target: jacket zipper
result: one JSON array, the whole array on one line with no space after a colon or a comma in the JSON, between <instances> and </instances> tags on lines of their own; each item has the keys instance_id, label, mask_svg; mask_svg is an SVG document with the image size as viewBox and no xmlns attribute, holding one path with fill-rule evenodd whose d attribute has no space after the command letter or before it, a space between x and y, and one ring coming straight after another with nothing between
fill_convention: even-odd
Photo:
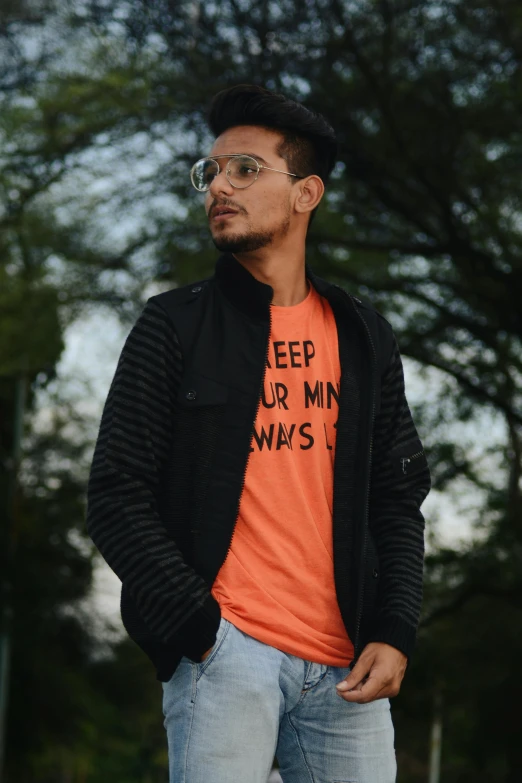
<instances>
[{"instance_id":1,"label":"jacket zipper","mask_svg":"<svg viewBox=\"0 0 522 783\"><path fill-rule=\"evenodd\" d=\"M424 455L424 450L422 450L408 457L404 457L400 458L401 471L405 476L407 473L407 466L411 461L420 457Z\"/></svg>"},{"instance_id":2,"label":"jacket zipper","mask_svg":"<svg viewBox=\"0 0 522 783\"><path fill-rule=\"evenodd\" d=\"M248 444L248 451L242 478L241 487L237 504L234 525L225 557L225 561L231 549L233 537L238 518L240 505L245 485L249 459L251 454L250 449L256 421L261 403L261 399L266 371L270 343L271 327L271 311L269 306L269 324L268 337L266 345L262 376L258 395L258 399L250 433Z\"/></svg>"},{"instance_id":3,"label":"jacket zipper","mask_svg":"<svg viewBox=\"0 0 522 783\"><path fill-rule=\"evenodd\" d=\"M360 652L359 648L360 644L360 629L362 618L363 601L365 580L364 575L364 565L367 547L367 533L369 514L369 494L373 444L373 427L375 415L375 384L372 382L372 399L371 418L370 435L368 455L369 459L369 466L365 496L365 506L364 527L363 544L361 562L361 575L360 583L361 587L359 592L356 616L356 629L354 643L354 661L358 658ZM376 364L376 352L370 330L364 318L360 312L352 296L342 288L337 286L349 300L351 304L364 326L371 348L374 368Z\"/></svg>"}]
</instances>

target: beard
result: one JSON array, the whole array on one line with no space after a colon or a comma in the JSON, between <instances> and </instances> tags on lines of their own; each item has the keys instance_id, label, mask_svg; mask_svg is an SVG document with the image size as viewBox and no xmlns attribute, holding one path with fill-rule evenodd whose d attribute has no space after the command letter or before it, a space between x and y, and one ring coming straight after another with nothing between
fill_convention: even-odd
<instances>
[{"instance_id":1,"label":"beard","mask_svg":"<svg viewBox=\"0 0 522 783\"><path fill-rule=\"evenodd\" d=\"M240 235L236 235L217 237L212 237L213 242L218 250L224 252L238 253L251 252L258 250L271 244L274 235L273 232L259 232Z\"/></svg>"},{"instance_id":2,"label":"beard","mask_svg":"<svg viewBox=\"0 0 522 783\"><path fill-rule=\"evenodd\" d=\"M259 232L252 231L234 235L212 236L212 239L217 249L222 252L239 253L253 252L268 246L272 243L275 237L283 237L287 234L290 227L290 213L288 212L280 225L269 231Z\"/></svg>"}]
</instances>

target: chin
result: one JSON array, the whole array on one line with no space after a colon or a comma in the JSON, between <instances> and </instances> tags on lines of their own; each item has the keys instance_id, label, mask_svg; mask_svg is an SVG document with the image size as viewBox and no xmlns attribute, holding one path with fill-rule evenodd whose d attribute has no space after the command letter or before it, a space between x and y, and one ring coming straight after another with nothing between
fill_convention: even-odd
<instances>
[{"instance_id":1,"label":"chin","mask_svg":"<svg viewBox=\"0 0 522 783\"><path fill-rule=\"evenodd\" d=\"M212 235L212 239L217 249L223 252L240 253L256 251L271 244L273 237L273 233L263 233L253 233L245 235L224 235L218 236Z\"/></svg>"}]
</instances>

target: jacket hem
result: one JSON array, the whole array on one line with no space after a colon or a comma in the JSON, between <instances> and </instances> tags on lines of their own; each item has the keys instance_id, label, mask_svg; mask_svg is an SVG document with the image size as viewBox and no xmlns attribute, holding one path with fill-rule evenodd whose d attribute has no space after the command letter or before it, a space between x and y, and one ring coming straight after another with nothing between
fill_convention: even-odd
<instances>
[{"instance_id":1,"label":"jacket hem","mask_svg":"<svg viewBox=\"0 0 522 783\"><path fill-rule=\"evenodd\" d=\"M186 656L196 662L200 662L204 653L214 645L221 620L221 612L220 605L210 592L203 604L194 612L190 616L176 631L176 637Z\"/></svg>"}]
</instances>

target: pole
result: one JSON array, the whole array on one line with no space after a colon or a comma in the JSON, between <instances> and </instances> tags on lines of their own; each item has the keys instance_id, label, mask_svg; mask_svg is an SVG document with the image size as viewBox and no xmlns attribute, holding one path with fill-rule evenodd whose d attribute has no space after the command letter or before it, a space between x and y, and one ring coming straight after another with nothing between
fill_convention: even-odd
<instances>
[{"instance_id":1,"label":"pole","mask_svg":"<svg viewBox=\"0 0 522 783\"><path fill-rule=\"evenodd\" d=\"M429 783L440 783L440 777L441 748L442 736L442 693L439 686L434 694L434 707L433 720L431 729L430 744L429 777Z\"/></svg>"},{"instance_id":2,"label":"pole","mask_svg":"<svg viewBox=\"0 0 522 783\"><path fill-rule=\"evenodd\" d=\"M10 569L14 552L14 527L16 512L15 507L18 472L21 456L21 449L26 392L27 377L25 372L21 372L16 379L15 390L12 455L8 465L9 474L7 483L6 508L5 551L2 558L3 564L0 589L0 730L0 783L4 778L6 720L9 692L11 648L12 603L11 594Z\"/></svg>"}]
</instances>

